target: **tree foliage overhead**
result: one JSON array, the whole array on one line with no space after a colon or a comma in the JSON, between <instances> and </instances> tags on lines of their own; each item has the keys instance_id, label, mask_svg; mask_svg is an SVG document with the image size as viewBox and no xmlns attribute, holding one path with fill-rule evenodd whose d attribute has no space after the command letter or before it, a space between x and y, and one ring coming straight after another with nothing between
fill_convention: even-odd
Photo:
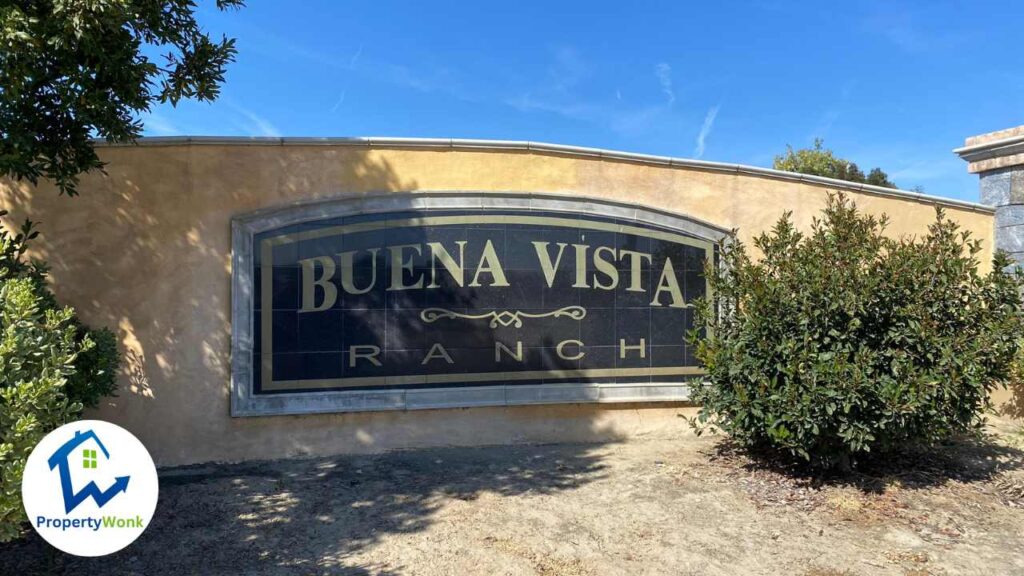
<instances>
[{"instance_id":1,"label":"tree foliage overhead","mask_svg":"<svg viewBox=\"0 0 1024 576\"><path fill-rule=\"evenodd\" d=\"M217 98L227 64L233 61L236 53L234 38L212 39L196 22L194 0L10 0L0 3L0 174L37 183L41 176L53 180L62 194L74 195L80 173L103 167L89 140L95 136L113 142L131 141L141 134L142 125L136 116L155 102L176 104L182 97L210 101ZM221 10L242 6L244 0L217 0L216 5Z\"/></svg>"},{"instance_id":2,"label":"tree foliage overhead","mask_svg":"<svg viewBox=\"0 0 1024 576\"><path fill-rule=\"evenodd\" d=\"M1003 273L1010 259L999 252L989 273L979 270L980 243L940 213L921 238L891 238L884 233L886 221L859 212L853 203L841 195L831 199L822 216L806 235L797 230L788 215L753 241L763 257L755 261L738 240L721 246L721 266L706 270L714 296L697 304L698 325L709 327L707 338L690 337L707 372L707 385L693 388L693 400L703 405L696 424L715 424L744 446L772 448L792 457L826 467L854 464L857 457L913 443L932 444L979 426L991 389L1011 381L1024 327L1023 276Z\"/></svg>"},{"instance_id":3,"label":"tree foliage overhead","mask_svg":"<svg viewBox=\"0 0 1024 576\"><path fill-rule=\"evenodd\" d=\"M890 188L897 187L880 168L872 168L866 176L856 163L837 157L831 149L823 148L823 139L817 138L814 143L814 147L796 150L787 145L787 152L774 158L773 165L774 169L820 176Z\"/></svg>"}]
</instances>

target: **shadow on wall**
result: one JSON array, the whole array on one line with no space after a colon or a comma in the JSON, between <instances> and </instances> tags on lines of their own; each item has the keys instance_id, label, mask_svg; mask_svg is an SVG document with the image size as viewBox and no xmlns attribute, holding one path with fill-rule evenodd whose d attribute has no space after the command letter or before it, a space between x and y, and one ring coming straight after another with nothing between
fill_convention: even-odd
<instances>
[{"instance_id":1,"label":"shadow on wall","mask_svg":"<svg viewBox=\"0 0 1024 576\"><path fill-rule=\"evenodd\" d=\"M1008 386L1009 394L1009 399L1004 402L998 409L1001 414L1017 419L1024 419L1024 367L1021 368L1017 376Z\"/></svg>"},{"instance_id":2,"label":"shadow on wall","mask_svg":"<svg viewBox=\"0 0 1024 576\"><path fill-rule=\"evenodd\" d=\"M576 489L603 478L607 473L595 446L569 444L553 446L516 446L432 449L375 455L180 468L162 473L160 500L152 524L132 546L111 556L96 559L71 557L52 550L33 531L24 541L0 547L0 572L15 574L266 574L319 573L359 575L413 573L417 567L403 564L402 556L389 559L386 564L367 565L354 556L395 536L419 533L438 523L459 522L460 501L494 500L494 505L478 504L487 514L501 515L500 498L513 496L542 497ZM467 554L475 551L448 549L441 540L423 543L434 548L427 555ZM483 549L487 537L515 537L509 534L478 534Z\"/></svg>"},{"instance_id":3,"label":"shadow on wall","mask_svg":"<svg viewBox=\"0 0 1024 576\"><path fill-rule=\"evenodd\" d=\"M118 334L123 358L118 397L107 399L90 416L117 421L142 437L153 449L157 461L181 461L182 453L201 454L203 447L187 446L186 439L255 425L228 420L230 365L230 219L233 215L299 201L417 190L418 182L400 177L386 159L376 159L369 151L347 148L214 147L188 146L161 148L107 148L100 151L108 164L105 175L96 173L83 177L79 198L59 197L52 185L33 189L24 182L8 183L0 189L0 204L13 208L8 223L30 218L41 223L41 234L33 255L49 262L53 286L60 302L74 306L89 325L110 327ZM315 451L297 434L285 440L292 454ZM348 415L348 426L371 418L367 415ZM340 417L312 416L323 426ZM193 418L171 417L173 411L189 411ZM372 433L364 430L358 436L372 442Z\"/></svg>"},{"instance_id":4,"label":"shadow on wall","mask_svg":"<svg viewBox=\"0 0 1024 576\"><path fill-rule=\"evenodd\" d=\"M1019 350L1006 385L993 391L991 395L997 414L1020 420L1024 420L1024 348Z\"/></svg>"},{"instance_id":5,"label":"shadow on wall","mask_svg":"<svg viewBox=\"0 0 1024 576\"><path fill-rule=\"evenodd\" d=\"M418 181L401 176L386 159L356 148L251 146L183 146L154 148L103 148L107 174L95 173L83 178L79 198L60 197L52 187L32 189L22 182L0 187L0 204L16 208L12 221L27 217L40 222L42 231L35 255L51 263L51 278L59 301L76 307L84 321L93 326L107 326L118 333L123 359L118 397L107 399L87 416L118 422L139 436L161 464L239 459L277 455L301 456L319 453L371 451L381 446L421 446L431 443L471 443L474 435L458 428L460 422L482 427L498 413L508 429L532 424L535 432L571 426L573 439L608 437L606 432L587 433L607 408L585 409L574 415L534 408L467 410L441 416L399 412L331 414L289 417L231 419L229 415L231 336L231 216L294 202L418 190ZM489 340L497 334L485 325L444 320L428 325L410 325L416 315L402 315L395 333L416 341L443 329L465 342ZM441 290L430 303L469 307L457 297L468 292L446 293ZM486 302L486 306L519 305L536 294L509 292L507 301ZM547 352L539 362L556 362L551 338L537 344ZM376 306L420 306L428 304L378 298ZM405 350L423 349L422 342L392 342ZM500 336L513 344L516 338L502 327ZM488 290L472 296L494 297L498 291ZM493 428L477 430L500 440ZM512 437L525 440L535 436L526 433ZM493 359L493 343L485 356Z\"/></svg>"},{"instance_id":6,"label":"shadow on wall","mask_svg":"<svg viewBox=\"0 0 1024 576\"><path fill-rule=\"evenodd\" d=\"M617 431L598 422L609 411L635 410L637 406L527 407L230 419L228 409L230 378L230 216L294 201L417 189L417 182L401 179L387 162L375 160L369 152L326 148L307 149L182 147L163 150L107 149L107 176L94 174L83 180L81 198L60 198L51 187L35 190L16 184L0 189L0 203L16 207L13 217L40 220L42 233L35 256L48 260L59 301L75 306L88 324L117 330L124 359L118 394L89 416L115 421L140 436L158 462L230 459L239 455L324 453L365 450L378 444L472 441L473 431L457 430L460 423L472 422L481 435L495 434L497 424L487 420L499 412L508 430L521 424L569 432L574 437L617 442ZM364 574L410 572L399 557L387 566L356 566L351 557L391 535L420 532L436 523L452 521L446 502L527 494L547 495L578 488L603 477L599 444L430 449L386 454L185 468L163 472L157 515L142 537L126 550L102 559L73 558L54 551L31 531L24 540L0 547L0 573L51 574L309 573L314 572Z\"/></svg>"}]
</instances>

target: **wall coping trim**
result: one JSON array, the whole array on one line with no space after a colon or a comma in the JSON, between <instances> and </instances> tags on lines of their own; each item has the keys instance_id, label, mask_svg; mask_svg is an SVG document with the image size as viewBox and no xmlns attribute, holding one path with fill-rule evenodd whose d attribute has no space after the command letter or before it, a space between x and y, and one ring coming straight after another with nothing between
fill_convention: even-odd
<instances>
[{"instance_id":1,"label":"wall coping trim","mask_svg":"<svg viewBox=\"0 0 1024 576\"><path fill-rule=\"evenodd\" d=\"M843 190L911 200L939 206L946 206L989 214L994 213L994 208L983 204L903 190L850 182L836 179L739 164L718 162L540 142L475 139L377 137L245 137L223 136L157 136L139 138L133 143L110 143L103 140L94 140L95 145L102 147L208 145L255 146L345 146L375 148L414 148L456 150L524 151L632 162L650 165L667 166L762 177L827 186ZM1003 140L982 145L957 149L957 153L968 148L992 147ZM1004 140L1020 140L1024 146L1024 136Z\"/></svg>"}]
</instances>

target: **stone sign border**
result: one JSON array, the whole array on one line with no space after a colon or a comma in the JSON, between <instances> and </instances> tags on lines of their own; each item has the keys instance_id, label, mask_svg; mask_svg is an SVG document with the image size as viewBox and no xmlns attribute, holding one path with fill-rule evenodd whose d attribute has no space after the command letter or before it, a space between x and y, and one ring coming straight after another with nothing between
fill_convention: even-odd
<instances>
[{"instance_id":1,"label":"stone sign border","mask_svg":"<svg viewBox=\"0 0 1024 576\"><path fill-rule=\"evenodd\" d=\"M409 211L429 211L458 209L541 211L610 217L669 229L714 242L728 239L728 231L697 219L645 206L577 195L510 192L439 192L391 193L321 199L262 210L234 217L232 221L232 318L231 415L235 417L343 412L400 410L565 403L686 401L689 397L689 385L680 381L655 383L609 383L573 382L552 384L468 386L445 388L303 392L269 395L254 395L251 356L254 347L253 240L257 234L308 221L354 215Z\"/></svg>"}]
</instances>

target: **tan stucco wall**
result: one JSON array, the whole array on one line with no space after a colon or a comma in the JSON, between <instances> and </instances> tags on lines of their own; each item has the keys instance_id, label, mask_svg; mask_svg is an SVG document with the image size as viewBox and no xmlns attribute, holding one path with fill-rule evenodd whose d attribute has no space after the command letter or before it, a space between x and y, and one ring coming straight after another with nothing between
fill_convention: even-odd
<instances>
[{"instance_id":1,"label":"tan stucco wall","mask_svg":"<svg viewBox=\"0 0 1024 576\"><path fill-rule=\"evenodd\" d=\"M141 437L160 464L380 450L413 446L594 439L607 440L638 435L676 434L687 429L679 407L574 405L242 418L230 418L228 406L230 367L230 220L233 215L301 200L397 191L509 191L578 194L647 204L738 230L744 241L768 227L787 209L805 229L825 204L827 186L759 176L528 151L451 150L317 146L182 145L101 148L107 175L91 174L82 179L80 198L61 197L49 186L33 189L22 182L0 186L0 205L9 208L15 221L27 216L41 223L37 255L50 261L54 288L60 300L77 308L86 323L113 328L120 338L125 359L120 395L103 403L93 416L121 424ZM851 197L867 212L890 215L892 234L921 234L934 218L934 207L925 201L851 192ZM947 208L947 213L984 242L983 262L991 260L992 214L965 208Z\"/></svg>"}]
</instances>

